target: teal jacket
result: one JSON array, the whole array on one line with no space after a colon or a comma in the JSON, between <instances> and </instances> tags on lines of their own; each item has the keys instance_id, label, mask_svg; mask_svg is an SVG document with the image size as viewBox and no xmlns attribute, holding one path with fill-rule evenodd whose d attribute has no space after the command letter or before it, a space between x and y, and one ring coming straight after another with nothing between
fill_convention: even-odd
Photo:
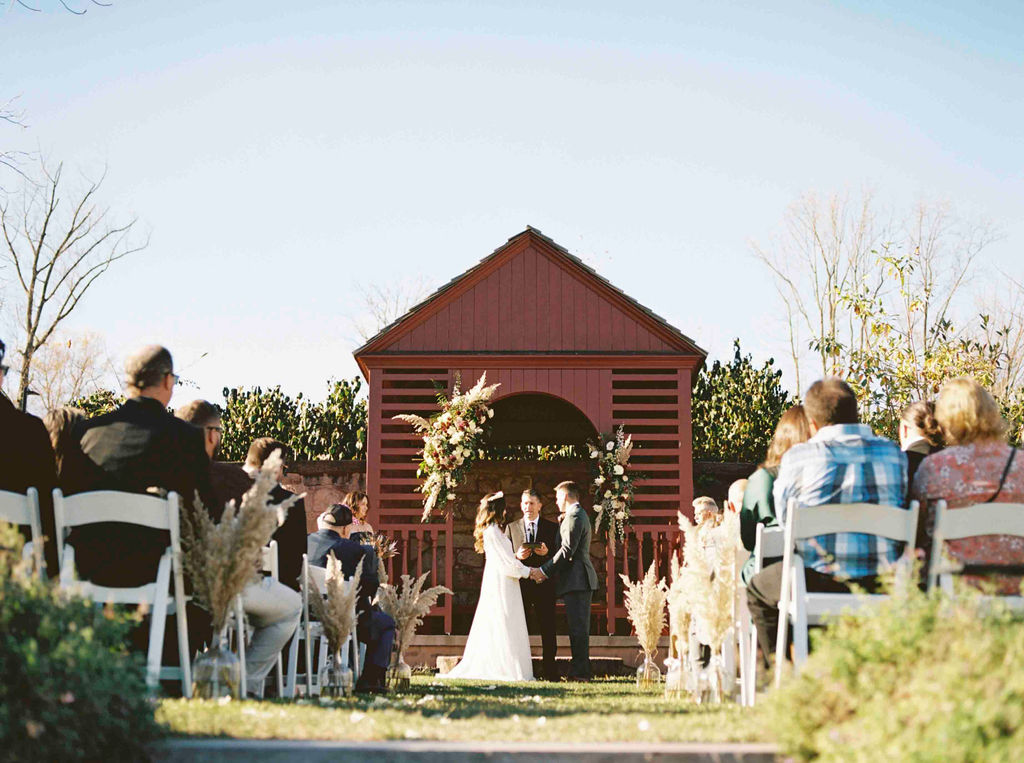
<instances>
[{"instance_id":1,"label":"teal jacket","mask_svg":"<svg viewBox=\"0 0 1024 763\"><path fill-rule=\"evenodd\" d=\"M753 553L756 537L756 525L774 526L778 525L773 498L773 486L779 467L763 467L756 470L750 477L744 493L743 501L739 516L741 537L744 548ZM754 573L754 557L750 556L741 570L741 579L746 585Z\"/></svg>"}]
</instances>

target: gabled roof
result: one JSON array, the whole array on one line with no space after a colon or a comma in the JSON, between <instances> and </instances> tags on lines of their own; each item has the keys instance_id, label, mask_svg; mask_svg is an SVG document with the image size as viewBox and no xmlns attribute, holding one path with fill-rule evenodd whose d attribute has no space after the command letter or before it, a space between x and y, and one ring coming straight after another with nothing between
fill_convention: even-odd
<instances>
[{"instance_id":1,"label":"gabled roof","mask_svg":"<svg viewBox=\"0 0 1024 763\"><path fill-rule=\"evenodd\" d=\"M638 321L657 333L676 352L699 356L703 360L708 354L691 339L654 312L623 292L573 254L532 226L528 226L525 230L509 238L507 242L468 270L449 281L392 323L385 327L354 352L355 357L381 352L419 324L429 319L438 305L450 299L465 286L495 267L503 256L510 256L522 248L522 243L536 243L564 268L574 272L596 290L605 292L608 297L620 304L624 312L632 313Z\"/></svg>"}]
</instances>

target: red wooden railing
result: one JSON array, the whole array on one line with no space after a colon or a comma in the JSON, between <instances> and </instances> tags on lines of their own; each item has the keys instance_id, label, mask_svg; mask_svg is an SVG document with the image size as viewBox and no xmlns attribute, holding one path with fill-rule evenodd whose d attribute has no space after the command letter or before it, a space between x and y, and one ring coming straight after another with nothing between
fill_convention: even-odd
<instances>
[{"instance_id":1,"label":"red wooden railing","mask_svg":"<svg viewBox=\"0 0 1024 763\"><path fill-rule=\"evenodd\" d=\"M389 523L385 530L389 538L398 544L398 555L388 560L386 566L390 582L397 584L401 575L406 574L417 577L425 572L430 572L424 587L444 585L453 590L453 524L450 516L445 523L413 523L401 524ZM428 614L443 617L445 633L452 633L452 604L450 595L443 594Z\"/></svg>"},{"instance_id":2,"label":"red wooden railing","mask_svg":"<svg viewBox=\"0 0 1024 763\"><path fill-rule=\"evenodd\" d=\"M678 527L674 525L637 525L627 527L624 541L609 544L608 554L606 560L607 591L606 596L607 626L609 635L615 635L618 621L627 617L623 594L624 587L619 574L623 574L635 581L645 574L652 561L657 560L656 571L659 577L670 581L670 560L674 542L679 533Z\"/></svg>"}]
</instances>

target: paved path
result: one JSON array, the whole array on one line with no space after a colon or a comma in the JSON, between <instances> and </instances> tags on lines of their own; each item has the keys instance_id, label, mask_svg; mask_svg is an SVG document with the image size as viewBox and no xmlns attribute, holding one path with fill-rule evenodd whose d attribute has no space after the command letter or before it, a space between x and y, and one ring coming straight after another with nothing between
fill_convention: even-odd
<instances>
[{"instance_id":1,"label":"paved path","mask_svg":"<svg viewBox=\"0 0 1024 763\"><path fill-rule=\"evenodd\" d=\"M523 763L540 760L561 763L599 762L620 763L659 761L683 761L690 763L769 763L775 760L776 747L764 744L628 743L587 744L448 742L342 742L188 739L163 742L153 748L155 760L168 763L199 760L206 761L277 763L284 761L311 763L346 761L370 761L377 763L414 760L430 763L467 763L481 761L489 763Z\"/></svg>"}]
</instances>

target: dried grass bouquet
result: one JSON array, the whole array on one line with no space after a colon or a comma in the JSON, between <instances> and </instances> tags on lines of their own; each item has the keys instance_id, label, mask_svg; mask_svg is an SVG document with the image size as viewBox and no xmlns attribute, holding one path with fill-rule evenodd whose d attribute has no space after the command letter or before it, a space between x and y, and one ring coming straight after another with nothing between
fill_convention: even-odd
<instances>
[{"instance_id":1,"label":"dried grass bouquet","mask_svg":"<svg viewBox=\"0 0 1024 763\"><path fill-rule=\"evenodd\" d=\"M370 537L367 545L369 545L375 550L378 562L378 573L379 581L382 585L388 582L387 568L386 565L387 560L397 557L399 554L397 541L391 539L384 533L378 532Z\"/></svg>"},{"instance_id":2,"label":"dried grass bouquet","mask_svg":"<svg viewBox=\"0 0 1024 763\"><path fill-rule=\"evenodd\" d=\"M297 494L280 503L273 503L270 493L277 484L277 475L283 463L280 451L275 451L265 462L256 476L254 484L243 496L237 506L233 500L226 505L220 520L215 523L197 496L194 511L184 511L181 518L183 562L197 601L211 614L215 634L223 631L233 601L256 576L262 561L262 549L283 521L289 508L303 497Z\"/></svg>"},{"instance_id":3,"label":"dried grass bouquet","mask_svg":"<svg viewBox=\"0 0 1024 763\"><path fill-rule=\"evenodd\" d=\"M640 581L633 582L624 574L620 576L624 584L624 597L628 617L633 627L646 660L653 661L661 635L666 625L665 603L666 599L666 586L664 581L656 576L656 559Z\"/></svg>"},{"instance_id":4,"label":"dried grass bouquet","mask_svg":"<svg viewBox=\"0 0 1024 763\"><path fill-rule=\"evenodd\" d=\"M311 575L307 581L310 593L309 600L314 617L321 622L327 640L330 654L337 654L346 640L355 628L358 615L355 606L358 597L359 583L362 573L363 559L358 563L354 575L346 581L341 563L332 552L327 558L326 575L326 592L321 592Z\"/></svg>"},{"instance_id":5,"label":"dried grass bouquet","mask_svg":"<svg viewBox=\"0 0 1024 763\"><path fill-rule=\"evenodd\" d=\"M377 602L381 609L392 617L396 624L396 648L399 662L403 662L404 652L424 618L436 604L440 594L453 595L453 591L444 586L434 586L424 591L423 586L429 573L424 573L414 581L408 573L401 576L401 587L390 585L381 585L378 592Z\"/></svg>"}]
</instances>

